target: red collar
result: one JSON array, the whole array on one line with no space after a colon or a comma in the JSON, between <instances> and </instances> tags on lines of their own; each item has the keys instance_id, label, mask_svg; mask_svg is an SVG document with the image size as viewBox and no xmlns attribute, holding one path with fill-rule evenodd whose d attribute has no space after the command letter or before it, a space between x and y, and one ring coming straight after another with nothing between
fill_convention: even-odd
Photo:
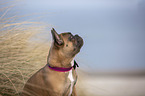
<instances>
[{"instance_id":1,"label":"red collar","mask_svg":"<svg viewBox=\"0 0 145 96\"><path fill-rule=\"evenodd\" d=\"M76 69L74 68L79 67L75 60L74 61L74 65L73 66L68 68L58 67L51 67L48 63L48 67L53 70L55 71L62 72L67 72L71 70L72 68Z\"/></svg>"}]
</instances>

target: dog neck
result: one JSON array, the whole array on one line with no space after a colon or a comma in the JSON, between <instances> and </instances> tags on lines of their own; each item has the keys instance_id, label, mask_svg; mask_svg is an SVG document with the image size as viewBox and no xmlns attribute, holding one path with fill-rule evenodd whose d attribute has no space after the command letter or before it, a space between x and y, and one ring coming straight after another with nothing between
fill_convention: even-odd
<instances>
[{"instance_id":1,"label":"dog neck","mask_svg":"<svg viewBox=\"0 0 145 96\"><path fill-rule=\"evenodd\" d=\"M67 72L72 70L72 67L75 71L76 67L80 67L79 66L74 59L71 61L71 67L67 68L61 67L52 67L48 64L47 64L49 68L55 71L62 72Z\"/></svg>"},{"instance_id":2,"label":"dog neck","mask_svg":"<svg viewBox=\"0 0 145 96\"><path fill-rule=\"evenodd\" d=\"M48 64L52 67L60 67L67 68L72 67L71 62L73 59L74 58L67 58L63 56L60 54L58 54L60 53L55 51L58 49L52 48L51 48L49 52L48 59L47 60L47 64Z\"/></svg>"}]
</instances>

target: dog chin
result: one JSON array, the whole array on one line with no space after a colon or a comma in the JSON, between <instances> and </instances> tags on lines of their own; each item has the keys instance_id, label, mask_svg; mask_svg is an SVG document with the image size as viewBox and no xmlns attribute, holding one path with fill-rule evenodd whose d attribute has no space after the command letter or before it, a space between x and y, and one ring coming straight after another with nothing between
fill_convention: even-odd
<instances>
[{"instance_id":1,"label":"dog chin","mask_svg":"<svg viewBox=\"0 0 145 96\"><path fill-rule=\"evenodd\" d=\"M80 36L76 35L76 40L77 38L76 42L76 46L78 49L82 49L81 48L83 45L83 40Z\"/></svg>"},{"instance_id":2,"label":"dog chin","mask_svg":"<svg viewBox=\"0 0 145 96\"><path fill-rule=\"evenodd\" d=\"M75 54L79 53L82 46L83 46L83 42L81 43L77 43L77 44L74 48L74 54Z\"/></svg>"}]
</instances>

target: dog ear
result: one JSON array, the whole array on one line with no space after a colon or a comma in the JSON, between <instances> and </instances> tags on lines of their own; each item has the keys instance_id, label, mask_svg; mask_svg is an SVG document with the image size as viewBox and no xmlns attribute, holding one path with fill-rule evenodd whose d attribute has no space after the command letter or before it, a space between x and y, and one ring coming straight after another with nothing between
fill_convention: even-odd
<instances>
[{"instance_id":1,"label":"dog ear","mask_svg":"<svg viewBox=\"0 0 145 96\"><path fill-rule=\"evenodd\" d=\"M63 41L59 34L56 32L54 28L53 27L51 31L54 42L55 43L60 46L61 45L63 45Z\"/></svg>"}]
</instances>

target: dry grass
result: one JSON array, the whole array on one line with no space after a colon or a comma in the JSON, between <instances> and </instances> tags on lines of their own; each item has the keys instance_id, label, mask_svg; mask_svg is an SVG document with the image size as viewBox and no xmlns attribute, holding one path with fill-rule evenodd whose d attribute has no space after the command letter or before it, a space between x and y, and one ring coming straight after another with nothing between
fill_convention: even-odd
<instances>
[{"instance_id":1,"label":"dry grass","mask_svg":"<svg viewBox=\"0 0 145 96\"><path fill-rule=\"evenodd\" d=\"M44 25L37 22L30 22L26 21L14 23L17 18L17 16L9 17L10 18L5 18L10 7L8 7L6 8L0 9L0 11L4 11L2 15L0 17L0 96L18 96L19 91L22 89L24 84L31 75L39 69L46 64L46 61L48 53L49 45L49 41L40 40L42 41L40 42L39 42L36 40L29 40L37 34L45 30L46 25L45 27Z\"/></svg>"},{"instance_id":2,"label":"dry grass","mask_svg":"<svg viewBox=\"0 0 145 96\"><path fill-rule=\"evenodd\" d=\"M29 77L46 64L47 57L50 45L50 43L47 39L46 41L42 36L38 36L43 33L40 32L45 32L46 27L47 27L47 31L49 27L39 22L33 22L27 21L17 22L18 17L19 18L23 18L25 16L10 16L12 17L7 16L7 14L10 10L13 7L11 6L6 6L2 8L0 7L0 13L4 13L0 15L0 96L19 96L19 93L22 89L25 83L28 79ZM79 96L84 96L85 92L81 89L78 90L78 92ZM0 2L0 6L2 3L0 0Z\"/></svg>"},{"instance_id":3,"label":"dry grass","mask_svg":"<svg viewBox=\"0 0 145 96\"><path fill-rule=\"evenodd\" d=\"M38 34L43 34L40 32L44 32L47 26L43 26L45 25L38 22L30 22L28 21L16 22L17 18L21 18L22 17L14 16L8 17L7 14L10 11L11 7L7 6L3 8L0 8L0 13L4 13L0 16L0 96L19 96L19 93L22 89L25 83L29 77L43 66L46 64L47 57L49 48L49 41L43 40L42 39L44 38L38 38ZM120 78L114 77L98 77L94 75L90 76L89 74L79 71L79 76L77 84L77 88L78 96L145 96L145 91L144 93L145 85L145 77L133 77L129 78L123 77L124 78L118 77Z\"/></svg>"}]
</instances>

